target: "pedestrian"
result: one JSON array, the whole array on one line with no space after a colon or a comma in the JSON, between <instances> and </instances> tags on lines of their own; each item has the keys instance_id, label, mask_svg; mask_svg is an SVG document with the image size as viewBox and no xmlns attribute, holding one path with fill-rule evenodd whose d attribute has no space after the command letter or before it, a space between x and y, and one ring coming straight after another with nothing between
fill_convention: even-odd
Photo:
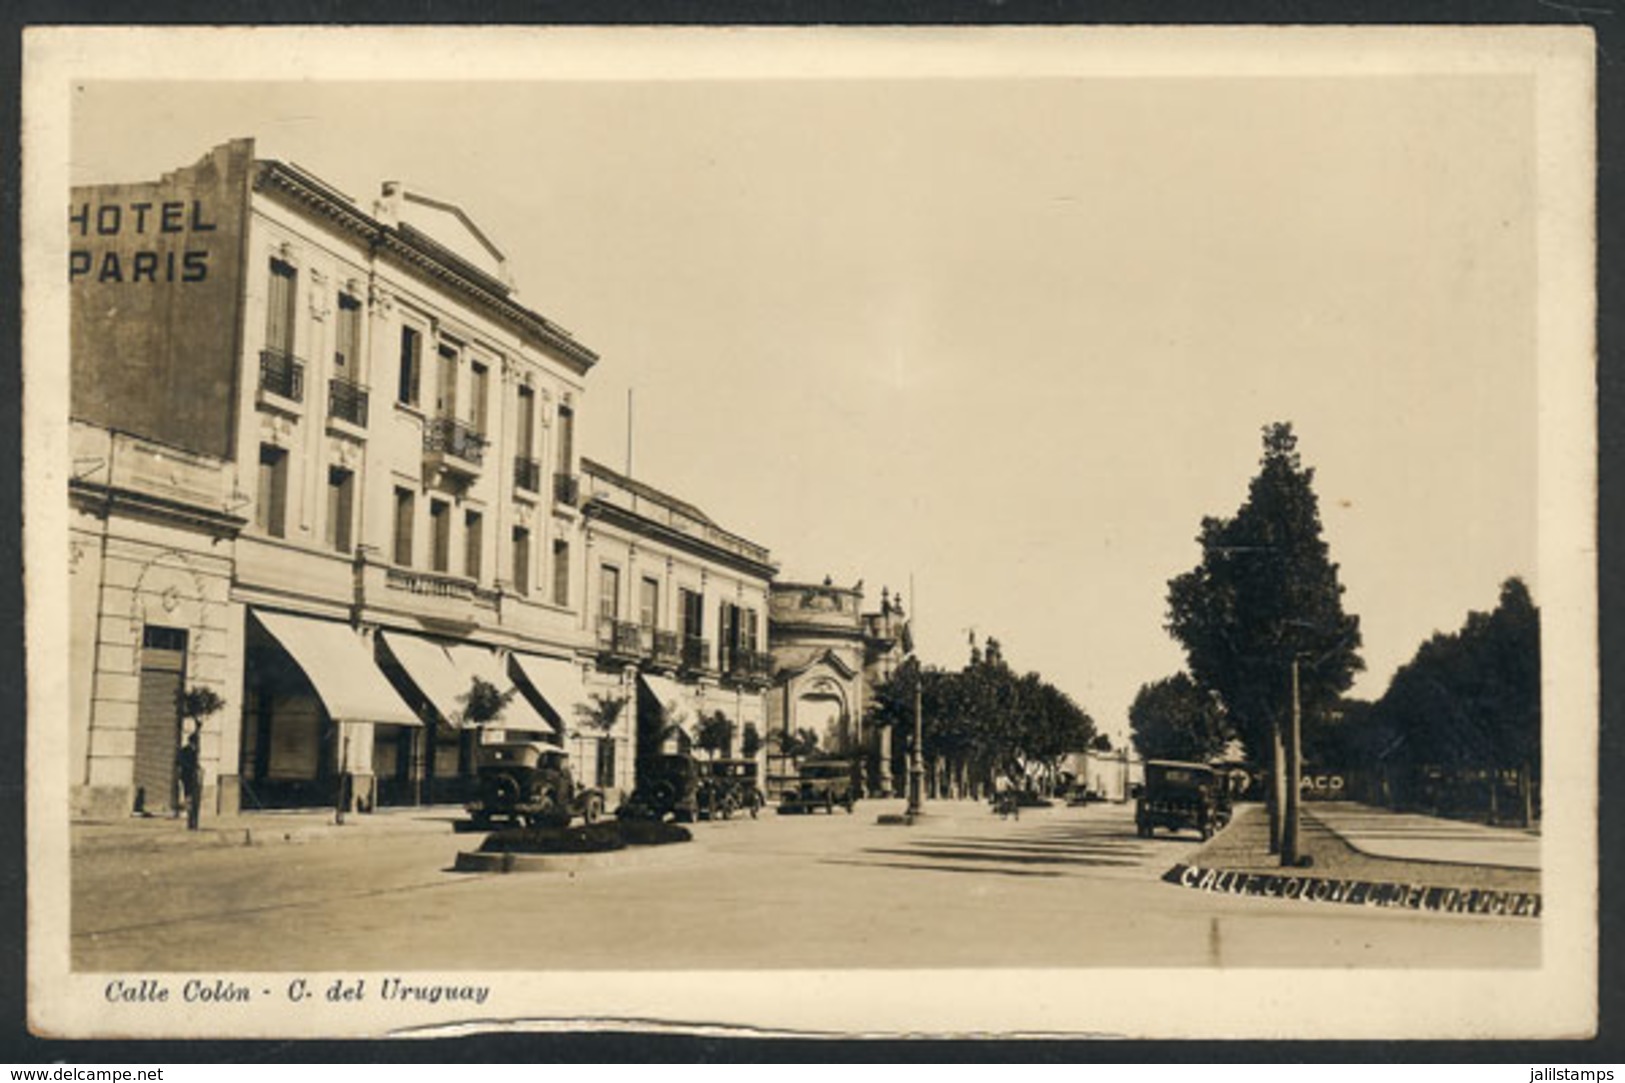
<instances>
[{"instance_id":1,"label":"pedestrian","mask_svg":"<svg viewBox=\"0 0 1625 1083\"><path fill-rule=\"evenodd\" d=\"M202 770L200 759L200 727L193 729L177 753L177 768L186 810L188 830L198 831L201 796Z\"/></svg>"}]
</instances>

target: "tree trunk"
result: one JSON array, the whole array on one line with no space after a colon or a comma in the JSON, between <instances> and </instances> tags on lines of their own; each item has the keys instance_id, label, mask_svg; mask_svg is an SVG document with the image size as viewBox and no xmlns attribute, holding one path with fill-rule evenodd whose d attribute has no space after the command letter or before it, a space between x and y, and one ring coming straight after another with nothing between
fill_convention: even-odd
<instances>
[{"instance_id":1,"label":"tree trunk","mask_svg":"<svg viewBox=\"0 0 1625 1083\"><path fill-rule=\"evenodd\" d=\"M1525 763L1519 766L1518 779L1520 806L1520 818L1521 826L1525 828L1531 827L1533 823L1532 780L1532 772L1529 764Z\"/></svg>"},{"instance_id":2,"label":"tree trunk","mask_svg":"<svg viewBox=\"0 0 1625 1083\"><path fill-rule=\"evenodd\" d=\"M1488 772L1489 782L1488 823L1493 825L1499 822L1499 801L1498 797L1499 785L1499 767L1493 767Z\"/></svg>"}]
</instances>

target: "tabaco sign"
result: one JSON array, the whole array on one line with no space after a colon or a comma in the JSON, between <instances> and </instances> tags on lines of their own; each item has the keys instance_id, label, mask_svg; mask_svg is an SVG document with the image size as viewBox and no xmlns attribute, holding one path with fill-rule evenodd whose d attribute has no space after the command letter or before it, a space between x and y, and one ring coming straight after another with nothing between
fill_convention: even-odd
<instances>
[{"instance_id":1,"label":"tabaco sign","mask_svg":"<svg viewBox=\"0 0 1625 1083\"><path fill-rule=\"evenodd\" d=\"M242 139L216 148L194 165L170 172L155 182L75 187L68 206L73 417L208 455L230 458L241 329L241 288L253 143Z\"/></svg>"}]
</instances>

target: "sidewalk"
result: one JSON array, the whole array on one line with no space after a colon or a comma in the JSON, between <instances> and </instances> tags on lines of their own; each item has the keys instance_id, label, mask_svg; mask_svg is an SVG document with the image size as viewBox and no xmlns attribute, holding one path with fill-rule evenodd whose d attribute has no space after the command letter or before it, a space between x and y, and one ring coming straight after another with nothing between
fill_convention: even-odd
<instances>
[{"instance_id":1,"label":"sidewalk","mask_svg":"<svg viewBox=\"0 0 1625 1083\"><path fill-rule=\"evenodd\" d=\"M227 846L251 846L376 838L381 835L422 834L452 834L464 816L461 806L391 808L367 814L348 813L343 824L336 823L332 809L274 810L203 818L198 831L187 831L184 818L134 816L118 820L74 821L70 826L71 852L76 855L120 851L147 851L171 848L197 848Z\"/></svg>"},{"instance_id":2,"label":"sidewalk","mask_svg":"<svg viewBox=\"0 0 1625 1083\"><path fill-rule=\"evenodd\" d=\"M1441 863L1539 870L1541 845L1537 830L1490 826L1411 813L1399 813L1387 809L1350 802L1304 802L1304 813L1318 820L1356 850L1372 856Z\"/></svg>"}]
</instances>

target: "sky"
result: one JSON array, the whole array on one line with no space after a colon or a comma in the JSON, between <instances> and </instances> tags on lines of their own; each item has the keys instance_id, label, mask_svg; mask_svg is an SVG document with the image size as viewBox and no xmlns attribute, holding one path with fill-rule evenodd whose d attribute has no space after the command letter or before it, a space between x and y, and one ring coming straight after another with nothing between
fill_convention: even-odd
<instances>
[{"instance_id":1,"label":"sky","mask_svg":"<svg viewBox=\"0 0 1625 1083\"><path fill-rule=\"evenodd\" d=\"M72 183L148 180L233 137L254 136L260 156L291 160L369 206L383 180L398 180L461 206L507 254L521 298L599 353L579 417L583 452L617 469L626 466L628 388L634 389L632 472L772 550L786 580L862 581L871 606L884 586L908 593L924 660L957 667L969 634L997 636L1015 668L1043 673L1121 740L1136 689L1181 669L1184 655L1164 630L1167 580L1196 565L1201 517L1234 514L1258 465L1263 425L1289 419L1315 477L1326 538L1365 640L1357 694L1375 697L1425 638L1493 605L1506 576L1536 582L1535 131L1530 82L1509 76L823 79L485 82L81 83L72 93Z\"/></svg>"}]
</instances>

